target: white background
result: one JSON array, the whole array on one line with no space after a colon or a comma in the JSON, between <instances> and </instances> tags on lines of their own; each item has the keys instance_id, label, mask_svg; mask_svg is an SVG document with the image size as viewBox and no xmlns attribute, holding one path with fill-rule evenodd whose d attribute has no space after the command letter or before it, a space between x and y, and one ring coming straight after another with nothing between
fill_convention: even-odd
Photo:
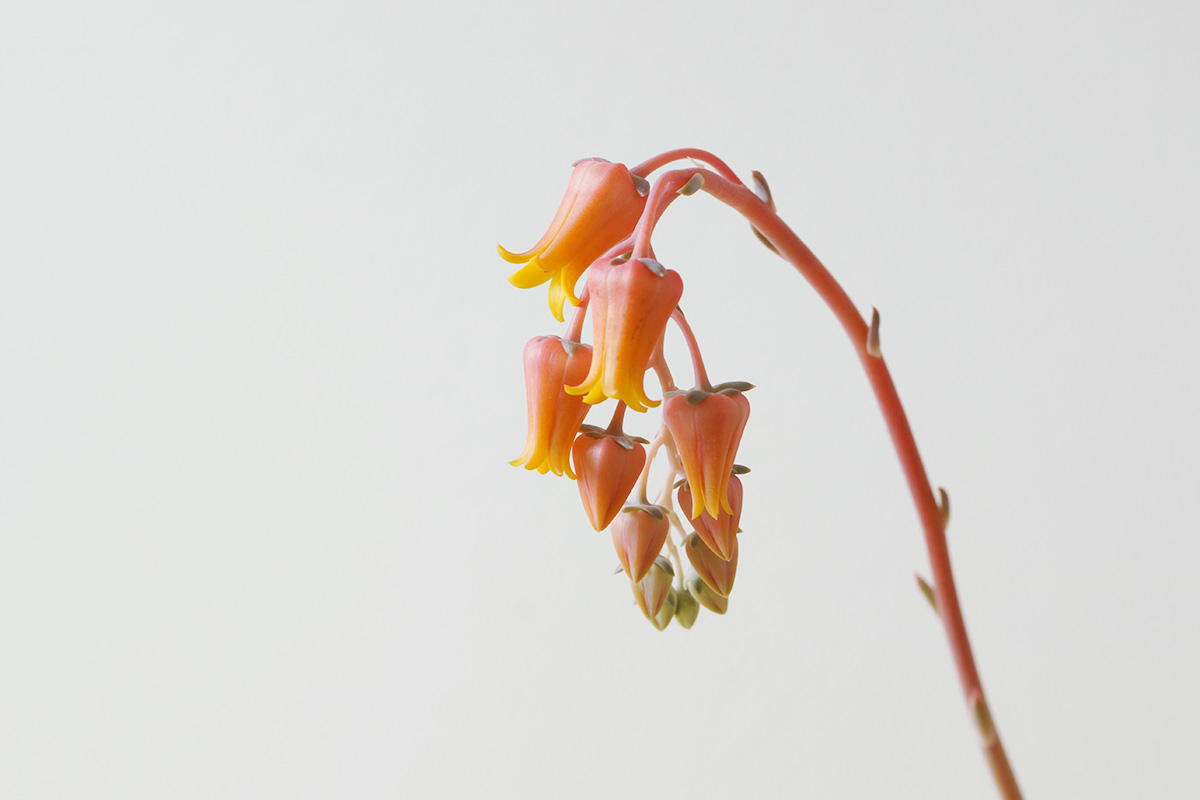
<instances>
[{"instance_id":1,"label":"white background","mask_svg":"<svg viewBox=\"0 0 1200 800\"><path fill-rule=\"evenodd\" d=\"M634 608L606 536L590 531L571 482L508 467L525 440L521 348L532 335L558 332L541 291L516 291L493 247L528 248L553 215L575 159L595 155L632 163L674 146L704 147L770 179L781 212L865 309L880 307L884 347L934 481L951 491L951 554L992 708L1029 798L1196 797L1198 557L1197 221L1200 217L1200 13L1195 3L475 3L37 3L6 10L0 40L0 793L5 798L572 798L649 797L992 798L941 630L912 581L927 564L915 515L870 392L841 330L800 278L753 240L742 220L703 194L675 204L654 240L660 260L684 274L684 301L715 380L752 380L752 413L739 460L749 465L739 575L728 615L657 633ZM652 435L657 415L632 427Z\"/></svg>"}]
</instances>

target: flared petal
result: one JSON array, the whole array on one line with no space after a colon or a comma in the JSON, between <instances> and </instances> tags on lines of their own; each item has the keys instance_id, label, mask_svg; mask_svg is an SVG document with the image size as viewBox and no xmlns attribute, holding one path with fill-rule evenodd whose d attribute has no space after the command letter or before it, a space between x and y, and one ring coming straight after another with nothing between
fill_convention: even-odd
<instances>
[{"instance_id":1,"label":"flared petal","mask_svg":"<svg viewBox=\"0 0 1200 800\"><path fill-rule=\"evenodd\" d=\"M535 257L516 272L509 276L508 281L518 288L534 288L551 279L555 274L544 269L539 259Z\"/></svg>"}]
</instances>

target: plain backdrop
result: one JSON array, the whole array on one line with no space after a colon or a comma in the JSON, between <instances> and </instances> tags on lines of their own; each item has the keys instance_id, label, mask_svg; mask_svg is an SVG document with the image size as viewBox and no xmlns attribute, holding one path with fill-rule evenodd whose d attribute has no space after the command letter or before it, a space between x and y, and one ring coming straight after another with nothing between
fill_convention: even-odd
<instances>
[{"instance_id":1,"label":"plain backdrop","mask_svg":"<svg viewBox=\"0 0 1200 800\"><path fill-rule=\"evenodd\" d=\"M8 8L0 33L0 793L4 798L649 798L653 797L988 798L994 795L939 626L913 582L928 566L916 517L870 391L841 329L796 273L755 242L743 220L703 194L675 203L654 240L659 259L685 276L684 303L715 379L755 382L740 462L749 465L738 580L728 615L657 633L635 609L607 537L588 528L571 481L508 467L525 442L521 348L532 335L559 333L540 290L516 291L493 247L528 248L549 223L576 159L596 155L631 164L675 146L703 147L770 180L780 211L866 310L881 309L884 348L934 482L952 495L951 549L965 611L994 713L1028 798L1196 797L1198 623L1197 222L1200 217L1200 7L1193 3L475 2L35 3ZM652 436L655 411L631 427ZM676 374L689 370L673 337Z\"/></svg>"}]
</instances>

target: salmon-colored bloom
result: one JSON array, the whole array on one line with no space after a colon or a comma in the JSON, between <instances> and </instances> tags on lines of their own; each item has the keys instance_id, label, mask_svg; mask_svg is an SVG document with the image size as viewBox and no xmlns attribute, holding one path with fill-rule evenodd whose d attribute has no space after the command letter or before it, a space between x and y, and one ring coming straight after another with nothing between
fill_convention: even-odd
<instances>
[{"instance_id":1,"label":"salmon-colored bloom","mask_svg":"<svg viewBox=\"0 0 1200 800\"><path fill-rule=\"evenodd\" d=\"M679 274L650 259L634 259L620 263L604 262L593 265L588 281L593 321L595 354L588 375L580 384L567 386L568 393L584 395L584 401L592 405L610 397L622 400L633 410L641 412L660 403L645 396L644 376L656 346L682 294L683 284Z\"/></svg>"},{"instance_id":2,"label":"salmon-colored bloom","mask_svg":"<svg viewBox=\"0 0 1200 800\"><path fill-rule=\"evenodd\" d=\"M661 630L671 621L669 616L660 623L657 619L673 593L672 582L675 571L666 557L659 557L648 565L646 576L631 583L636 601L643 614Z\"/></svg>"},{"instance_id":3,"label":"salmon-colored bloom","mask_svg":"<svg viewBox=\"0 0 1200 800\"><path fill-rule=\"evenodd\" d=\"M592 356L592 347L575 343L565 343L556 336L537 336L527 343L523 356L527 396L528 432L524 453L510 464L545 473L549 471L575 479L569 460L572 443L589 410L579 397L566 393L564 385L578 382L588 371Z\"/></svg>"},{"instance_id":4,"label":"salmon-colored bloom","mask_svg":"<svg viewBox=\"0 0 1200 800\"><path fill-rule=\"evenodd\" d=\"M549 281L549 306L556 319L562 322L564 301L580 304L574 292L575 284L586 269L607 251L631 235L645 206L648 184L645 179L634 175L623 165L598 159L586 159L576 164L567 191L551 224L541 239L530 249L522 253L512 253L498 246L499 255L511 263L524 265L508 279L518 288L532 288Z\"/></svg>"},{"instance_id":5,"label":"salmon-colored bloom","mask_svg":"<svg viewBox=\"0 0 1200 800\"><path fill-rule=\"evenodd\" d=\"M611 537L623 569L632 581L637 582L644 578L660 553L669 533L670 523L663 507L655 505L631 504L622 509L610 526Z\"/></svg>"},{"instance_id":6,"label":"salmon-colored bloom","mask_svg":"<svg viewBox=\"0 0 1200 800\"><path fill-rule=\"evenodd\" d=\"M675 441L692 496L691 518L695 519L703 509L716 519L723 511L728 514L732 513L727 491L738 446L750 412L750 405L742 393L752 386L743 382L717 385L711 392L699 389L667 393L662 418ZM597 362L594 358L591 372L595 371Z\"/></svg>"},{"instance_id":7,"label":"salmon-colored bloom","mask_svg":"<svg viewBox=\"0 0 1200 800\"><path fill-rule=\"evenodd\" d=\"M584 430L576 439L572 448L574 467L578 477L577 484L586 514L595 530L600 531L607 527L618 514L636 483L645 464L646 453L641 440L621 434L615 434L590 426L584 426Z\"/></svg>"},{"instance_id":8,"label":"salmon-colored bloom","mask_svg":"<svg viewBox=\"0 0 1200 800\"><path fill-rule=\"evenodd\" d=\"M684 549L693 568L706 585L722 597L728 597L733 587L737 564L737 545L736 538L733 539L733 550L731 556L727 559L712 551L696 533L692 533L685 542Z\"/></svg>"},{"instance_id":9,"label":"salmon-colored bloom","mask_svg":"<svg viewBox=\"0 0 1200 800\"><path fill-rule=\"evenodd\" d=\"M730 478L727 491L727 496L731 511L727 513L723 512L714 517L704 510L692 520L697 535L707 548L722 559L728 561L736 556L736 536L738 532L743 502L743 488L740 480L735 473ZM680 486L677 496L680 508L691 508L694 502L693 494L689 485L686 481Z\"/></svg>"}]
</instances>

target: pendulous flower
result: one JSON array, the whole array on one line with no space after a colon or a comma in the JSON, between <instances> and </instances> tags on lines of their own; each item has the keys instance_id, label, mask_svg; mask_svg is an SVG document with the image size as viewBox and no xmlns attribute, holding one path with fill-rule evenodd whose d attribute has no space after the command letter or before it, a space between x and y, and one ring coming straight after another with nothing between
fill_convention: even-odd
<instances>
[{"instance_id":1,"label":"pendulous flower","mask_svg":"<svg viewBox=\"0 0 1200 800\"><path fill-rule=\"evenodd\" d=\"M682 294L683 284L680 276L652 259L639 258L617 263L611 261L594 264L588 278L593 324L595 353L588 376L578 384L567 386L568 393L583 395L586 403L595 404L607 398L618 398L640 413L660 404L645 395L644 376L659 340Z\"/></svg>"},{"instance_id":2,"label":"pendulous flower","mask_svg":"<svg viewBox=\"0 0 1200 800\"><path fill-rule=\"evenodd\" d=\"M664 402L663 419L676 444L692 496L691 518L695 519L704 510L716 519L723 511L728 514L733 512L727 494L738 446L750 412L750 406L743 393L753 386L741 382L717 385L710 391L699 389L669 392ZM594 358L591 371L595 371L597 362Z\"/></svg>"},{"instance_id":3,"label":"pendulous flower","mask_svg":"<svg viewBox=\"0 0 1200 800\"><path fill-rule=\"evenodd\" d=\"M586 269L607 251L631 235L645 206L648 184L645 179L634 175L624 165L599 159L586 159L576 163L565 195L551 224L541 239L530 249L522 253L512 253L498 246L499 253L507 262L524 265L508 279L518 288L532 288L549 281L549 306L556 320L563 321L563 302L580 303L574 292L575 284Z\"/></svg>"},{"instance_id":4,"label":"pendulous flower","mask_svg":"<svg viewBox=\"0 0 1200 800\"><path fill-rule=\"evenodd\" d=\"M565 385L579 381L588 371L592 356L592 347L572 342L565 343L556 336L536 336L527 343L523 356L527 396L528 432L524 452L510 464L545 474L549 471L575 479L575 474L570 467L570 453L574 438L589 410L583 399L565 392Z\"/></svg>"}]
</instances>

